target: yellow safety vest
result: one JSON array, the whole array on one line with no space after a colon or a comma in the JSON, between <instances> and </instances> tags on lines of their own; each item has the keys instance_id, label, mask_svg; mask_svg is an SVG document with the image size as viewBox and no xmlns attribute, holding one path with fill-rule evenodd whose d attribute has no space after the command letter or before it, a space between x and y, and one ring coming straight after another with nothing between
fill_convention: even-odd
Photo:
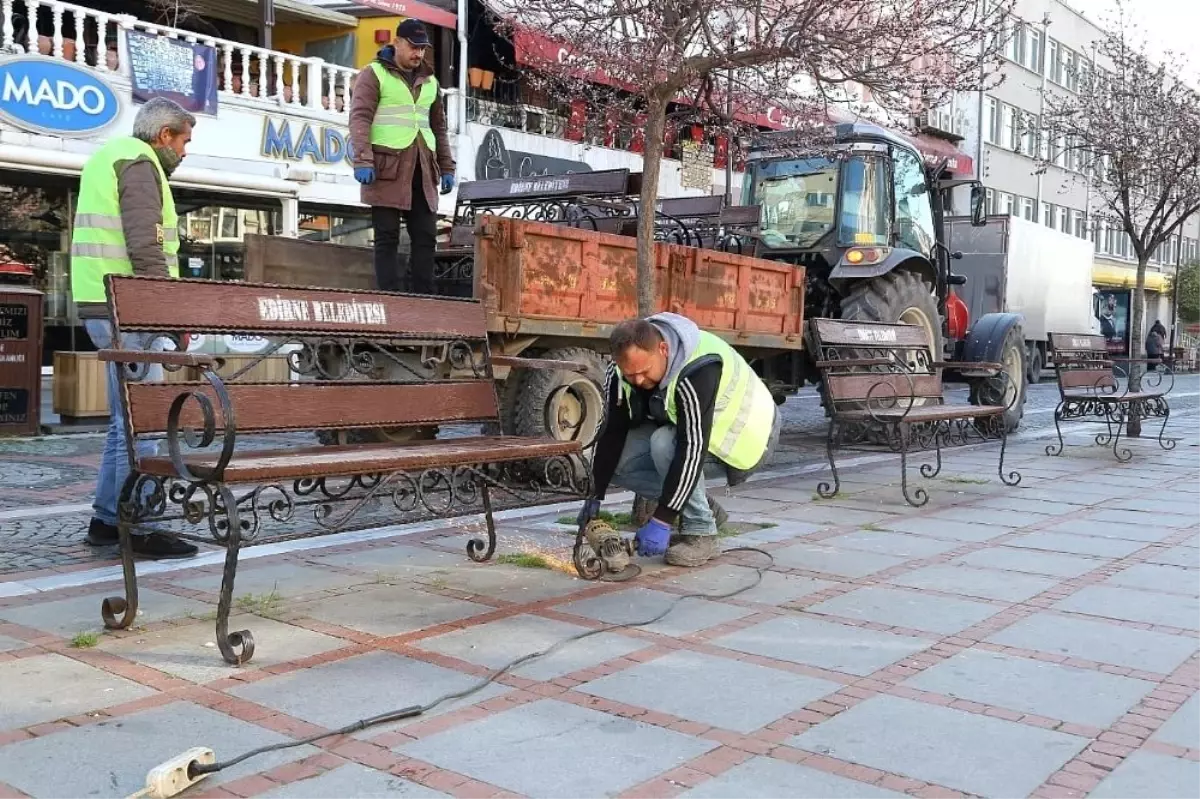
<instances>
[{"instance_id":1,"label":"yellow safety vest","mask_svg":"<svg viewBox=\"0 0 1200 799\"><path fill-rule=\"evenodd\" d=\"M421 85L419 93L415 99L406 81L376 61L370 65L378 80L380 90L378 103L370 130L370 143L398 150L406 149L413 144L419 134L426 145L431 151L435 150L436 141L430 123L430 111L438 96L438 84L436 78L430 77Z\"/></svg>"},{"instance_id":2,"label":"yellow safety vest","mask_svg":"<svg viewBox=\"0 0 1200 799\"><path fill-rule=\"evenodd\" d=\"M688 361L667 386L664 395L665 409L670 423L676 424L675 393L679 375L686 373L688 365L702 358L716 356L722 363L722 371L716 399L708 448L708 452L735 469L747 471L757 466L766 451L772 429L776 407L770 392L745 359L722 339L702 330L698 344ZM630 399L634 387L622 378L621 385L628 407L632 410Z\"/></svg>"},{"instance_id":3,"label":"yellow safety vest","mask_svg":"<svg viewBox=\"0 0 1200 799\"><path fill-rule=\"evenodd\" d=\"M118 192L118 180L115 167L118 162L148 159L158 171L162 190L162 244L164 259L170 276L178 278L178 219L171 190L157 156L149 144L133 137L121 137L108 141L87 162L82 171L72 237L70 270L72 292L75 303L101 303L107 300L104 279L107 274L133 275L133 268L127 252Z\"/></svg>"}]
</instances>

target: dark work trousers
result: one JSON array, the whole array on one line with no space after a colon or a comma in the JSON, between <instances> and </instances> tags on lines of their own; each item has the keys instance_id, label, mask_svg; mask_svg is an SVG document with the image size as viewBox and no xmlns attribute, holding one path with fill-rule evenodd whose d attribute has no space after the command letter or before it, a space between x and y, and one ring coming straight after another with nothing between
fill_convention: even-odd
<instances>
[{"instance_id":1,"label":"dark work trousers","mask_svg":"<svg viewBox=\"0 0 1200 799\"><path fill-rule=\"evenodd\" d=\"M429 208L424 191L422 171L419 162L415 166L413 176L411 210L403 211L388 207L372 207L374 233L374 264L378 289L385 291L400 291L425 294L433 293L434 256L436 241L436 211ZM411 241L411 252L409 260L402 270L399 261L400 222L403 215Z\"/></svg>"}]
</instances>

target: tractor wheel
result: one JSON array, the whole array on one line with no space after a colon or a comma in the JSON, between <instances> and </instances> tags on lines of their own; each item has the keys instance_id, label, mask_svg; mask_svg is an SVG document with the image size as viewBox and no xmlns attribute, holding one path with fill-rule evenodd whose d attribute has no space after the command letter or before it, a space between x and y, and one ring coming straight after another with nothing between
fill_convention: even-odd
<instances>
[{"instance_id":1,"label":"tractor wheel","mask_svg":"<svg viewBox=\"0 0 1200 799\"><path fill-rule=\"evenodd\" d=\"M1004 420L1007 431L1011 433L1018 428L1023 415L1028 383L1027 376L1026 350L1022 329L1015 324L1006 334L1001 349L1000 361L1011 382L995 377L967 378L970 389L969 402L974 405L995 405L1012 406L1005 412ZM969 364L963 363L965 369Z\"/></svg>"},{"instance_id":2,"label":"tractor wheel","mask_svg":"<svg viewBox=\"0 0 1200 799\"><path fill-rule=\"evenodd\" d=\"M943 356L942 327L932 286L916 273L906 270L898 270L855 285L841 303L841 319L855 321L870 321L894 324L913 324L923 327L930 342L934 360L941 360Z\"/></svg>"}]
</instances>

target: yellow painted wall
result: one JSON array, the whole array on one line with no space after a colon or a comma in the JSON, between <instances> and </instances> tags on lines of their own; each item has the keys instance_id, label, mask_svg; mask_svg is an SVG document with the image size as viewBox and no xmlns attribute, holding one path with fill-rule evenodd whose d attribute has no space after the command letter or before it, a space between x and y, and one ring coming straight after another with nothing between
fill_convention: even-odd
<instances>
[{"instance_id":1,"label":"yellow painted wall","mask_svg":"<svg viewBox=\"0 0 1200 799\"><path fill-rule=\"evenodd\" d=\"M294 54L304 54L305 44L340 37L352 32L356 37L355 49L355 67L360 68L372 61L381 46L374 41L374 31L379 30L387 30L392 37L402 18L395 16L361 19L354 30L307 24L279 25L275 27L273 38L274 49Z\"/></svg>"}]
</instances>

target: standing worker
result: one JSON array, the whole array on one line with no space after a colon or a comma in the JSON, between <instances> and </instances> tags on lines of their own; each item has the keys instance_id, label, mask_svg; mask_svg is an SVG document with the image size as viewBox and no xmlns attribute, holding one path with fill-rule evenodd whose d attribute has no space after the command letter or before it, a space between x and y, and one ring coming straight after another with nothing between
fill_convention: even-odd
<instances>
[{"instance_id":1,"label":"standing worker","mask_svg":"<svg viewBox=\"0 0 1200 799\"><path fill-rule=\"evenodd\" d=\"M168 179L184 158L196 119L176 103L164 98L154 98L142 106L135 117L132 136L113 137L88 159L82 171L71 245L71 283L73 297L92 343L100 350L113 347L112 329L108 316L105 274L178 278L178 219ZM110 417L86 542L97 546L117 543L118 500L131 469L124 426L118 368L127 368L135 379L163 380L161 365L121 367L111 362L107 366L107 398ZM198 547L164 533L138 534L135 529L131 540L133 553L150 558L180 558L195 555ZM142 334L125 334L121 346L128 349L150 349L153 343ZM152 456L158 452L155 441L138 442L138 457Z\"/></svg>"},{"instance_id":2,"label":"standing worker","mask_svg":"<svg viewBox=\"0 0 1200 799\"><path fill-rule=\"evenodd\" d=\"M671 312L617 324L609 339L613 360L605 379L605 417L593 460L594 496L586 501L577 521L581 527L596 517L610 481L648 500L658 497L654 514L637 532L638 555L651 556L664 553L667 564L690 567L702 565L718 553L718 528L705 491L705 477L726 476L729 485L737 485L770 460L779 438L780 418L770 391L741 355L719 337L699 329L691 320ZM679 520L681 536L672 541L671 529Z\"/></svg>"},{"instance_id":3,"label":"standing worker","mask_svg":"<svg viewBox=\"0 0 1200 799\"><path fill-rule=\"evenodd\" d=\"M455 164L448 145L446 114L439 98L438 82L425 65L425 55L431 44L424 24L409 18L399 24L394 42L380 50L370 67L361 70L354 84L350 115L350 135L356 180L361 184L361 201L371 207L374 232L374 266L379 290L432 293L439 182L442 194L450 193L455 184ZM408 267L401 273L398 253L401 214L405 220L412 245Z\"/></svg>"}]
</instances>

